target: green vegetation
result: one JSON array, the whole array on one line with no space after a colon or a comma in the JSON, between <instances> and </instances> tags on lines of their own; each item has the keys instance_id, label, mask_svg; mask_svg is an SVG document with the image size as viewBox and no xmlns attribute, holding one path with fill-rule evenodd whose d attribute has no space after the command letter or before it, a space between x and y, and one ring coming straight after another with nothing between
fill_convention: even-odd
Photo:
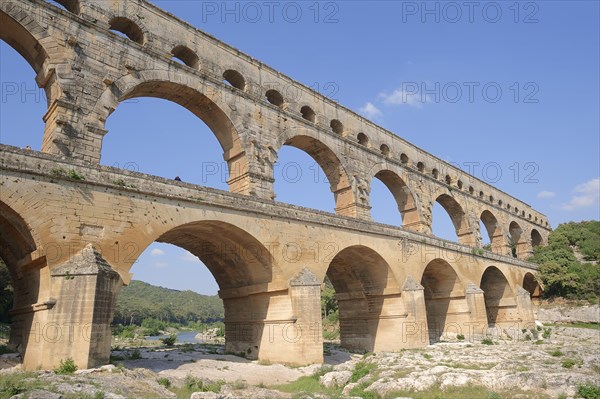
<instances>
[{"instance_id":1,"label":"green vegetation","mask_svg":"<svg viewBox=\"0 0 600 399\"><path fill-rule=\"evenodd\" d=\"M488 338L484 338L481 342L482 344L487 345L494 345L494 343L492 339Z\"/></svg>"},{"instance_id":2,"label":"green vegetation","mask_svg":"<svg viewBox=\"0 0 600 399\"><path fill-rule=\"evenodd\" d=\"M565 326L577 328L582 328L600 330L600 323L591 323L577 322L573 322L575 323L557 324L550 324L548 325L555 326Z\"/></svg>"},{"instance_id":3,"label":"green vegetation","mask_svg":"<svg viewBox=\"0 0 600 399\"><path fill-rule=\"evenodd\" d=\"M9 271L7 267L2 259L0 259L0 322L8 323L10 321L9 316L9 310L12 309L13 303L13 288L11 282L12 280Z\"/></svg>"},{"instance_id":4,"label":"green vegetation","mask_svg":"<svg viewBox=\"0 0 600 399\"><path fill-rule=\"evenodd\" d=\"M540 265L540 277L544 287L543 295L547 298L562 297L573 299L586 299L597 303L600 290L600 242L600 221L585 221L577 223L572 222L560 225L550 233L547 246L534 248L534 254L528 260Z\"/></svg>"},{"instance_id":5,"label":"green vegetation","mask_svg":"<svg viewBox=\"0 0 600 399\"><path fill-rule=\"evenodd\" d=\"M352 382L356 382L365 376L369 374L378 367L377 366L377 365L373 363L369 363L364 361L360 361L362 362L357 363L353 371L350 381Z\"/></svg>"},{"instance_id":6,"label":"green vegetation","mask_svg":"<svg viewBox=\"0 0 600 399\"><path fill-rule=\"evenodd\" d=\"M556 357L560 357L564 355L564 353L559 349L557 349L551 352L550 353L551 356Z\"/></svg>"},{"instance_id":7,"label":"green vegetation","mask_svg":"<svg viewBox=\"0 0 600 399\"><path fill-rule=\"evenodd\" d=\"M596 385L592 383L585 383L587 384L580 385L578 386L577 395L580 397L584 399L600 399L600 386Z\"/></svg>"},{"instance_id":8,"label":"green vegetation","mask_svg":"<svg viewBox=\"0 0 600 399\"><path fill-rule=\"evenodd\" d=\"M565 368L569 369L576 365L577 363L574 359L566 358L568 359L564 359L562 363L562 367Z\"/></svg>"},{"instance_id":9,"label":"green vegetation","mask_svg":"<svg viewBox=\"0 0 600 399\"><path fill-rule=\"evenodd\" d=\"M72 374L77 370L77 366L75 364L73 359L71 358L66 358L68 359L61 360L59 366L54 370L56 374Z\"/></svg>"},{"instance_id":10,"label":"green vegetation","mask_svg":"<svg viewBox=\"0 0 600 399\"><path fill-rule=\"evenodd\" d=\"M174 345L177 339L177 335L175 334L171 334L170 336L162 338L160 338L160 340L164 345L169 347Z\"/></svg>"},{"instance_id":11,"label":"green vegetation","mask_svg":"<svg viewBox=\"0 0 600 399\"><path fill-rule=\"evenodd\" d=\"M187 325L191 322L208 322L222 320L224 316L224 310L222 300L217 296L209 296L201 295L192 291L181 291L158 287L139 281L132 281L130 285L123 288L119 296L116 307L114 319L115 324L129 325L134 324L141 325L144 320L152 318L165 323L178 323L182 325ZM151 328L163 329L162 325L149 321L146 327Z\"/></svg>"}]
</instances>

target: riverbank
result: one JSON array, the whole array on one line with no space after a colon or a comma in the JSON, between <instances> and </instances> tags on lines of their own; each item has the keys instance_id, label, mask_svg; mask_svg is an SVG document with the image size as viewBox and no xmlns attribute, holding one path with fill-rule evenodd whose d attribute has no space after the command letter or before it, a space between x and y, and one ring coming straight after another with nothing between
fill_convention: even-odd
<instances>
[{"instance_id":1,"label":"riverbank","mask_svg":"<svg viewBox=\"0 0 600 399\"><path fill-rule=\"evenodd\" d=\"M439 397L478 399L500 398L541 399L575 398L583 387L599 392L600 366L600 332L595 329L567 327L552 327L544 340L542 331L528 333L530 339L477 342L449 342L397 353L354 354L328 343L325 348L325 364L296 368L248 360L224 353L223 345L195 344L181 344L171 348L153 347L113 351L113 365L94 370L81 370L72 375L61 376L53 372L20 373L18 365L0 371L0 383L7 389L6 381L11 381L26 392L42 389L60 396L37 396L51 399L89 397L120 399L125 398L189 398L194 391L211 391L205 394L195 394L195 398L347 398L351 397L384 398L408 397L413 399Z\"/></svg>"}]
</instances>

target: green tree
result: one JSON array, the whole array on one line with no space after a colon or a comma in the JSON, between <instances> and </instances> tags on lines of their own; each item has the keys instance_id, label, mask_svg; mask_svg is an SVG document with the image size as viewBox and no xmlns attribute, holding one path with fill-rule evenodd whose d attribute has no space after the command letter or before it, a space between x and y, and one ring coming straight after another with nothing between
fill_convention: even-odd
<instances>
[{"instance_id":1,"label":"green tree","mask_svg":"<svg viewBox=\"0 0 600 399\"><path fill-rule=\"evenodd\" d=\"M544 285L544 297L563 297L577 299L587 299L596 300L600 295L600 250L600 221L586 221L577 223L571 222L560 225L550 233L547 246L534 248L534 255L527 260L540 265L540 278Z\"/></svg>"},{"instance_id":2,"label":"green tree","mask_svg":"<svg viewBox=\"0 0 600 399\"><path fill-rule=\"evenodd\" d=\"M13 304L13 294L12 279L8 268L2 259L0 259L0 322L4 322L6 323L10 322L10 317L9 312L12 308Z\"/></svg>"}]
</instances>

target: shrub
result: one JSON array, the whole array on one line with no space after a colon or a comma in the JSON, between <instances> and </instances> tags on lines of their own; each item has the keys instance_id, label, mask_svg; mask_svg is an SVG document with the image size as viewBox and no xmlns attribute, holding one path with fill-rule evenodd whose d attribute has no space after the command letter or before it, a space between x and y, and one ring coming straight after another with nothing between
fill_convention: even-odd
<instances>
[{"instance_id":1,"label":"shrub","mask_svg":"<svg viewBox=\"0 0 600 399\"><path fill-rule=\"evenodd\" d=\"M575 360L568 358L564 360L563 359L562 366L563 368L567 368L568 369L572 368L576 363Z\"/></svg>"},{"instance_id":2,"label":"shrub","mask_svg":"<svg viewBox=\"0 0 600 399\"><path fill-rule=\"evenodd\" d=\"M501 397L497 392L493 392L493 391L488 393L486 399L501 399Z\"/></svg>"},{"instance_id":3,"label":"shrub","mask_svg":"<svg viewBox=\"0 0 600 399\"><path fill-rule=\"evenodd\" d=\"M177 335L175 334L171 334L170 336L162 338L160 338L160 340L165 346L169 346L169 347L174 345L177 339Z\"/></svg>"},{"instance_id":4,"label":"shrub","mask_svg":"<svg viewBox=\"0 0 600 399\"><path fill-rule=\"evenodd\" d=\"M465 337L463 334L459 334L458 333L457 338L459 341L464 341Z\"/></svg>"},{"instance_id":5,"label":"shrub","mask_svg":"<svg viewBox=\"0 0 600 399\"><path fill-rule=\"evenodd\" d=\"M549 354L554 357L559 357L564 355L564 353L559 349L557 349L553 351Z\"/></svg>"},{"instance_id":6,"label":"shrub","mask_svg":"<svg viewBox=\"0 0 600 399\"><path fill-rule=\"evenodd\" d=\"M157 379L157 383L160 385L164 386L165 388L169 388L171 385L171 381L167 378L164 377Z\"/></svg>"},{"instance_id":7,"label":"shrub","mask_svg":"<svg viewBox=\"0 0 600 399\"><path fill-rule=\"evenodd\" d=\"M358 363L357 363L353 371L351 378L351 382L356 382L362 378L363 377L367 375L373 370L376 368L376 364L363 361L362 361Z\"/></svg>"},{"instance_id":8,"label":"shrub","mask_svg":"<svg viewBox=\"0 0 600 399\"><path fill-rule=\"evenodd\" d=\"M129 358L132 360L135 360L142 359L142 357L140 351L137 349L136 349L130 354Z\"/></svg>"},{"instance_id":9,"label":"shrub","mask_svg":"<svg viewBox=\"0 0 600 399\"><path fill-rule=\"evenodd\" d=\"M56 374L70 374L74 373L77 369L77 367L74 362L75 361L71 358L66 358L68 359L61 360L59 366L54 370Z\"/></svg>"},{"instance_id":10,"label":"shrub","mask_svg":"<svg viewBox=\"0 0 600 399\"><path fill-rule=\"evenodd\" d=\"M484 338L481 342L482 344L487 345L494 345L494 341L493 343L492 339L488 338Z\"/></svg>"},{"instance_id":11,"label":"shrub","mask_svg":"<svg viewBox=\"0 0 600 399\"><path fill-rule=\"evenodd\" d=\"M578 385L577 389L577 393L581 398L586 399L600 399L600 387L591 383L585 383L587 384Z\"/></svg>"}]
</instances>

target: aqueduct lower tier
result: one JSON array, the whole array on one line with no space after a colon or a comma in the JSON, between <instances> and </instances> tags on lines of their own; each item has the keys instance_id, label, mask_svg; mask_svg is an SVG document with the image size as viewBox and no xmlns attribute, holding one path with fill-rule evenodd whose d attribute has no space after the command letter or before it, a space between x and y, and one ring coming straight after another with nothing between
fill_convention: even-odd
<instances>
[{"instance_id":1,"label":"aqueduct lower tier","mask_svg":"<svg viewBox=\"0 0 600 399\"><path fill-rule=\"evenodd\" d=\"M82 162L61 159L51 155L2 146L0 150L0 257L9 265L16 294L10 342L22 352L26 369L55 367L61 359L72 357L79 367L91 367L108 362L110 349L110 325L119 289L130 280L129 270L140 254L154 241L167 242L185 248L204 262L218 282L225 307L226 349L256 359L296 364L318 363L323 361L320 298L320 290L326 274L333 283L339 304L342 345L355 350L390 351L427 345L448 331L474 337L485 333L489 326L523 328L534 323L530 296L540 292L534 280L535 268L523 261L402 229L344 216L335 215Z\"/></svg>"}]
</instances>

